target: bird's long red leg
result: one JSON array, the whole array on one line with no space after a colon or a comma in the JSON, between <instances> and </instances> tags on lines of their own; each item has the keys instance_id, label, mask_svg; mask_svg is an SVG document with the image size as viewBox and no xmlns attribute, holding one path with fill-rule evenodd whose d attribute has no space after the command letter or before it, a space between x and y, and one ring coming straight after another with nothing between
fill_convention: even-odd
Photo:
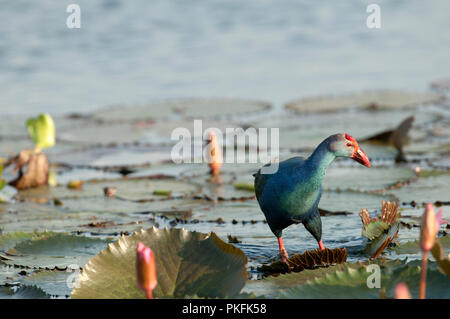
<instances>
[{"instance_id":1,"label":"bird's long red leg","mask_svg":"<svg viewBox=\"0 0 450 319\"><path fill-rule=\"evenodd\" d=\"M321 240L318 242L320 250L325 250L325 246L323 244L322 240Z\"/></svg>"},{"instance_id":2,"label":"bird's long red leg","mask_svg":"<svg viewBox=\"0 0 450 319\"><path fill-rule=\"evenodd\" d=\"M280 253L281 261L286 262L288 258L289 258L283 242L282 237L279 237L278 240Z\"/></svg>"}]
</instances>

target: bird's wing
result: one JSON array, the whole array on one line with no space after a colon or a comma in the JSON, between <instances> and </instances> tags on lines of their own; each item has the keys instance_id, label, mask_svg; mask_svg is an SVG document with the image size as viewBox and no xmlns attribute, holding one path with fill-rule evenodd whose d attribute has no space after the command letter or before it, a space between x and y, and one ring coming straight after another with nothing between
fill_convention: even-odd
<instances>
[{"instance_id":1,"label":"bird's wing","mask_svg":"<svg viewBox=\"0 0 450 319\"><path fill-rule=\"evenodd\" d=\"M280 173L290 170L295 167L301 167L305 161L305 159L301 157L297 156L286 160L279 163L278 171L272 174L262 174L261 169L253 175L255 178L255 193L257 198L263 193L264 187L267 181L274 176ZM263 166L267 166L271 164L267 164Z\"/></svg>"}]
</instances>

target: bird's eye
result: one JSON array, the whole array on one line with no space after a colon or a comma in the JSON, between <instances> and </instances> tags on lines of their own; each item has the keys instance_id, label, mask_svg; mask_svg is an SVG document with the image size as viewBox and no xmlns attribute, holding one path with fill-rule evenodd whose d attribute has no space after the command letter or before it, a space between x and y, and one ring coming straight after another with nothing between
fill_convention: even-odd
<instances>
[{"instance_id":1,"label":"bird's eye","mask_svg":"<svg viewBox=\"0 0 450 319\"><path fill-rule=\"evenodd\" d=\"M351 147L353 145L350 143L345 144L348 146L346 147Z\"/></svg>"}]
</instances>

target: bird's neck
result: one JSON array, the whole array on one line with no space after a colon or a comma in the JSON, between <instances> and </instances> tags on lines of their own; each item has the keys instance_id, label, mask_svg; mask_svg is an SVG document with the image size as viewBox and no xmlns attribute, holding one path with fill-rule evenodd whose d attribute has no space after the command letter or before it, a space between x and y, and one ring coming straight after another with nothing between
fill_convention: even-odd
<instances>
[{"instance_id":1,"label":"bird's neck","mask_svg":"<svg viewBox=\"0 0 450 319\"><path fill-rule=\"evenodd\" d=\"M327 168L336 157L333 153L328 150L328 144L326 140L320 144L307 160L307 165L309 166L311 174L311 178L320 186L325 175Z\"/></svg>"}]
</instances>

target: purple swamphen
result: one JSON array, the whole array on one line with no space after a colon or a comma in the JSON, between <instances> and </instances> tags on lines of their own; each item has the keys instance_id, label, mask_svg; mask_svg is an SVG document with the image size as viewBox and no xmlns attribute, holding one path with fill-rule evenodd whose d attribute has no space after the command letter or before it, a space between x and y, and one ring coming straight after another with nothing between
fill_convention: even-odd
<instances>
[{"instance_id":1,"label":"purple swamphen","mask_svg":"<svg viewBox=\"0 0 450 319\"><path fill-rule=\"evenodd\" d=\"M273 174L263 174L260 169L254 176L255 193L261 209L266 217L268 225L278 240L281 258L284 262L288 257L282 239L282 230L295 223L302 223L318 242L320 249L325 249L322 240L322 225L318 207L322 192L321 185L327 168L336 157L346 157L351 158L365 166L370 167L369 159L359 146L356 140L348 134L336 134L328 137L318 146L309 158L294 157L279 163L278 170Z\"/></svg>"}]
</instances>

